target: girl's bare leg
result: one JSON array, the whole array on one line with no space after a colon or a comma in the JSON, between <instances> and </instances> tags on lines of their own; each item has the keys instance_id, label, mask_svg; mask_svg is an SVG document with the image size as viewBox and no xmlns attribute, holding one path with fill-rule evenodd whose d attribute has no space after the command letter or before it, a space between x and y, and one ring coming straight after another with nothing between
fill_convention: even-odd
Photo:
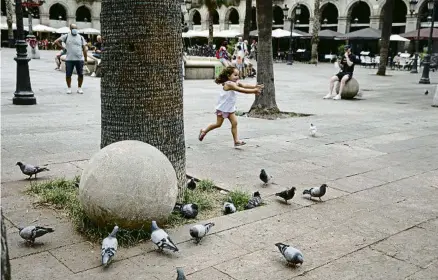
<instances>
[{"instance_id":1,"label":"girl's bare leg","mask_svg":"<svg viewBox=\"0 0 438 280\"><path fill-rule=\"evenodd\" d=\"M201 142L205 136L209 131L213 130L222 126L224 119L222 116L218 116L217 114L217 118L216 123L213 123L209 125L208 126L206 129L201 129L200 133L198 137L198 138Z\"/></svg>"},{"instance_id":2,"label":"girl's bare leg","mask_svg":"<svg viewBox=\"0 0 438 280\"><path fill-rule=\"evenodd\" d=\"M338 82L338 77L336 76L334 76L330 79L329 92L325 97L324 95L324 99L328 99L333 97L333 96L332 92L333 94L334 84L337 80Z\"/></svg>"},{"instance_id":3,"label":"girl's bare leg","mask_svg":"<svg viewBox=\"0 0 438 280\"><path fill-rule=\"evenodd\" d=\"M240 142L238 137L237 128L237 116L236 118L235 113L231 113L228 118L231 124L231 130L233 138L235 144Z\"/></svg>"}]
</instances>

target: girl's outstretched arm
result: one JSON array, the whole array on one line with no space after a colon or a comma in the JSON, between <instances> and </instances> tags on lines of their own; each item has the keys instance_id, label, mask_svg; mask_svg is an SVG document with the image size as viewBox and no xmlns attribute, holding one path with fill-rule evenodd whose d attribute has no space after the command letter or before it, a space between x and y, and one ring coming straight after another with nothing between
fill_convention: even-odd
<instances>
[{"instance_id":1,"label":"girl's outstretched arm","mask_svg":"<svg viewBox=\"0 0 438 280\"><path fill-rule=\"evenodd\" d=\"M239 87L250 89L253 89L257 87L263 87L263 85L259 85L255 84L255 85L243 83L239 81L237 82L239 83L237 83Z\"/></svg>"},{"instance_id":2,"label":"girl's outstretched arm","mask_svg":"<svg viewBox=\"0 0 438 280\"><path fill-rule=\"evenodd\" d=\"M241 93L250 94L254 94L259 95L261 91L261 87L259 86L258 88L257 86L250 88L246 88L241 86L236 83L226 83L224 86L224 90L229 91L227 90L232 90L237 91Z\"/></svg>"}]
</instances>

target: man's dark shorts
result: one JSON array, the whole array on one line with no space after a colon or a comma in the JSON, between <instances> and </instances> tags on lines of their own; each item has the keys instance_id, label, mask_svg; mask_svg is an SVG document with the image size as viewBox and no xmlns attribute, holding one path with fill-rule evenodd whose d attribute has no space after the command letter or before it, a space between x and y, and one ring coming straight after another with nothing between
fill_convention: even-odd
<instances>
[{"instance_id":1,"label":"man's dark shorts","mask_svg":"<svg viewBox=\"0 0 438 280\"><path fill-rule=\"evenodd\" d=\"M335 75L337 76L340 82L345 75L349 75L349 77L347 81L345 82L348 82L353 77L353 73L347 72L340 72Z\"/></svg>"},{"instance_id":2,"label":"man's dark shorts","mask_svg":"<svg viewBox=\"0 0 438 280\"><path fill-rule=\"evenodd\" d=\"M73 73L73 69L76 68L76 72L78 76L79 77L83 77L83 73L84 61L77 60L75 61L65 61L66 69L66 77L71 77Z\"/></svg>"}]
</instances>

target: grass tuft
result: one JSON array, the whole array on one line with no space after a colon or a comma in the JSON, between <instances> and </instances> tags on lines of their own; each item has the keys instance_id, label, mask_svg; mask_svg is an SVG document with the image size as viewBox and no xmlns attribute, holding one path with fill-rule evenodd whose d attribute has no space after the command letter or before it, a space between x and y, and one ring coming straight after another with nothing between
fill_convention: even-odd
<instances>
[{"instance_id":1,"label":"grass tuft","mask_svg":"<svg viewBox=\"0 0 438 280\"><path fill-rule=\"evenodd\" d=\"M243 211L249 200L252 196L252 194L248 192L241 190L233 190L228 193L226 199L225 197L224 202L226 201L231 202L234 204L238 212L239 211Z\"/></svg>"}]
</instances>

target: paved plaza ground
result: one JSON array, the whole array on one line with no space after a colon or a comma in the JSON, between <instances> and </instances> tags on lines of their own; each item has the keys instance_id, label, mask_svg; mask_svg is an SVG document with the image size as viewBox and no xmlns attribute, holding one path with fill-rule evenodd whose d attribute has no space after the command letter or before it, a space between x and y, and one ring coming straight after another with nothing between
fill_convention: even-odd
<instances>
[{"instance_id":1,"label":"paved plaza ground","mask_svg":"<svg viewBox=\"0 0 438 280\"><path fill-rule=\"evenodd\" d=\"M107 272L100 268L99 246L86 241L72 229L72 225L61 212L32 207L32 198L22 193L27 184L15 163L21 161L36 164L49 164L50 171L45 178L78 175L89 159L100 147L100 78L85 77L84 94L65 95L64 73L55 71L54 52L42 51L42 59L30 61L30 74L38 106L12 106L15 81L14 49L3 49L1 65L2 169L2 207L6 218L13 279L159 279L176 279L175 266L183 267L189 280L300 279L438 280L438 108L431 107L435 85L418 85L419 75L403 71L390 71L387 77L374 76L376 69L357 67L355 74L364 96L359 100L345 101L322 100L328 89L328 78L336 72L332 64L309 65L297 63L292 66L274 64L277 102L281 110L312 114L308 117L273 120L239 117L239 134L249 144L241 149L234 149L228 123L208 135L202 143L197 140L199 129L215 120L214 109L219 87L211 81L184 81L185 132L187 149L187 173L201 179L212 179L220 188L259 191L268 205L255 209L212 219L217 225L199 247L189 240L188 225L169 231L182 251L176 254L157 254L150 241L130 249L120 248L115 261ZM39 224L53 226L57 232L41 239L45 244L31 248L24 246L14 225L30 223L37 219ZM275 246L275 242L283 242L301 249L304 255L304 264L298 268L289 268ZM327 183L329 187L323 203L302 198L302 189ZM292 186L297 187L297 193L288 206L272 194ZM257 176L262 167L272 174L276 185L262 187ZM255 97L239 95L237 107L239 111L247 111ZM318 127L317 138L308 137L308 129L311 122ZM431 73L431 83L438 83L438 73Z\"/></svg>"}]
</instances>

